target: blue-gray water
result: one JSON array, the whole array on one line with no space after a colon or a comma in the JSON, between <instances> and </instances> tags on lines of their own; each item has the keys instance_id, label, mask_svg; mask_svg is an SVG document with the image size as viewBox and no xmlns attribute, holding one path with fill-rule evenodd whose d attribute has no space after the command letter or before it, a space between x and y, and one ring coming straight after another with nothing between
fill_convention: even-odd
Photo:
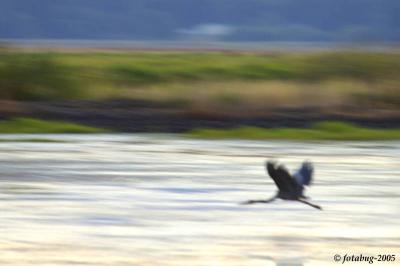
<instances>
[{"instance_id":1,"label":"blue-gray water","mask_svg":"<svg viewBox=\"0 0 400 266\"><path fill-rule=\"evenodd\" d=\"M170 136L145 135L35 135L43 138L62 139L68 141L61 143L16 142L0 142L0 265L111 265L157 266L270 265L339 265L332 260L335 254L362 254L366 255L397 254L397 260L374 265L399 265L400 255L400 142L310 142L254 141L207 141L182 139ZM237 204L243 200L268 198L275 193L275 186L265 173L263 164L266 158L277 158L293 170L305 159L312 159L316 168L315 184L306 191L313 202L322 206L325 210L319 211L301 203L280 201L269 204L245 206ZM30 138L31 136L10 136L1 138ZM359 262L351 265L368 265Z\"/></svg>"}]
</instances>

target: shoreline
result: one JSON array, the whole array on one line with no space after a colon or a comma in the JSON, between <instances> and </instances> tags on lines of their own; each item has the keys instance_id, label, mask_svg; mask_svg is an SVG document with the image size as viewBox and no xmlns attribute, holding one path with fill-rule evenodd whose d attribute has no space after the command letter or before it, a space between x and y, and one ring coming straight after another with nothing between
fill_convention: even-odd
<instances>
[{"instance_id":1,"label":"shoreline","mask_svg":"<svg viewBox=\"0 0 400 266\"><path fill-rule=\"evenodd\" d=\"M400 110L358 110L354 108L338 108L334 110L325 110L317 108L277 108L258 113L240 109L239 112L229 112L210 110L197 110L192 108L180 107L175 105L150 101L134 100L80 101L32 102L0 101L0 121L18 117L23 117L68 122L106 129L111 131L127 133L143 133L147 132L158 133L183 133L202 128L217 129L229 129L241 127L278 128L308 128L316 123L326 121L336 121L352 123L358 126L381 129L387 129L400 128Z\"/></svg>"}]
</instances>

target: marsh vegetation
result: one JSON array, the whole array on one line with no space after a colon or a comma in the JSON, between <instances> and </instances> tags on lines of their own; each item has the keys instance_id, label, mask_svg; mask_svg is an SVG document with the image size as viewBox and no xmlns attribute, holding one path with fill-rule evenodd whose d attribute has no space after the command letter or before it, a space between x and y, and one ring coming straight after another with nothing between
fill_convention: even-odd
<instances>
[{"instance_id":1,"label":"marsh vegetation","mask_svg":"<svg viewBox=\"0 0 400 266\"><path fill-rule=\"evenodd\" d=\"M40 102L46 105L51 102L73 101L75 106L86 108L86 101L96 102L97 107L102 102L118 100L108 113L113 112L116 107L126 111L127 120L122 123L129 125L141 119L132 115L137 113L135 102L145 102L140 112L157 115L153 125L150 120L141 130L157 128L157 117L163 118L170 113L179 114L183 122L186 116L195 119L255 118L268 117L276 110L308 110L314 114L328 114L318 121L333 117L358 115L368 117L374 116L378 119L397 116L400 105L400 54L393 52L354 52L349 51L297 53L293 52L279 53L196 51L147 51L105 50L101 51L63 50L56 51L0 49L0 100L15 102ZM398 139L398 130L380 130L361 128L347 124L341 124L342 132L334 131L331 124L309 128L309 123L302 129L266 129L250 127L239 127L222 131L205 129L193 131L189 135L215 138L228 137L303 139ZM55 125L33 120L1 121L0 132L7 133L99 132L99 129L75 125ZM122 107L118 104L121 99L134 102L126 102ZM65 117L62 111L56 119ZM70 118L78 117L77 110Z\"/></svg>"},{"instance_id":2,"label":"marsh vegetation","mask_svg":"<svg viewBox=\"0 0 400 266\"><path fill-rule=\"evenodd\" d=\"M78 124L59 121L47 121L38 119L26 118L16 118L12 119L0 121L0 134L24 133L28 134L37 133L99 133L104 132L106 130ZM45 139L39 139L35 138L29 140L45 141Z\"/></svg>"},{"instance_id":3,"label":"marsh vegetation","mask_svg":"<svg viewBox=\"0 0 400 266\"><path fill-rule=\"evenodd\" d=\"M44 100L87 99L98 100L122 98L151 100L164 102L181 103L182 106L205 105L264 107L282 105L346 105L382 106L391 108L400 106L400 77L400 55L395 53L377 53L335 52L313 53L256 53L246 52L240 53L228 52L116 52L22 52L14 50L4 50L0 54L0 98L15 100Z\"/></svg>"},{"instance_id":4,"label":"marsh vegetation","mask_svg":"<svg viewBox=\"0 0 400 266\"><path fill-rule=\"evenodd\" d=\"M350 123L329 121L318 123L309 128L272 128L270 129L254 127L242 127L231 129L199 129L191 131L186 135L189 137L207 139L253 139L257 140L270 139L295 140L393 140L400 139L400 129L375 129L357 126Z\"/></svg>"}]
</instances>

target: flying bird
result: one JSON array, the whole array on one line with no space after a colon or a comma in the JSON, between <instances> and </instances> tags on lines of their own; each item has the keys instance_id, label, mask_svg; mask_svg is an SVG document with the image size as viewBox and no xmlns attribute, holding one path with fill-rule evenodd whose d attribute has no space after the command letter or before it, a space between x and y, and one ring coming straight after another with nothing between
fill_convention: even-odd
<instances>
[{"instance_id":1,"label":"flying bird","mask_svg":"<svg viewBox=\"0 0 400 266\"><path fill-rule=\"evenodd\" d=\"M269 175L274 181L278 188L277 194L271 198L266 200L250 200L242 203L244 204L267 203L271 202L278 198L285 200L289 200L298 201L306 204L317 209L323 210L320 206L311 203L307 201L307 197L303 196L304 186L310 186L314 170L312 163L308 161L303 162L300 168L292 175L288 171L283 165L278 165L273 161L268 161L266 164L266 168Z\"/></svg>"}]
</instances>

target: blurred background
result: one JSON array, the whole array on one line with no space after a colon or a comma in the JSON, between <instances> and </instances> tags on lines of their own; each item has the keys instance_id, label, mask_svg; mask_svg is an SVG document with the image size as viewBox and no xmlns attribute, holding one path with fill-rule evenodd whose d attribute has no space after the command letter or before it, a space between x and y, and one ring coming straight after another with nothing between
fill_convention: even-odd
<instances>
[{"instance_id":1,"label":"blurred background","mask_svg":"<svg viewBox=\"0 0 400 266\"><path fill-rule=\"evenodd\" d=\"M181 132L200 127L224 128L245 125L265 127L292 126L309 126L316 121L331 120L344 120L370 126L389 127L398 126L399 86L398 74L400 69L398 43L400 36L398 15L400 8L398 1L389 0L337 1L325 0L283 1L265 0L235 1L180 1L122 1L13 1L1 0L0 46L0 98L5 101L0 109L2 117L26 116L67 120L120 131L137 132Z\"/></svg>"},{"instance_id":2,"label":"blurred background","mask_svg":"<svg viewBox=\"0 0 400 266\"><path fill-rule=\"evenodd\" d=\"M244 42L255 41L308 41L317 42L321 41L338 42L395 42L400 40L399 2L394 0L356 0L352 1L340 0L304 0L300 1L290 0L249 0L245 2L238 0L197 0L193 1L173 0L167 2L160 0L137 0L133 1L123 0L112 1L102 0L88 0L84 1L74 0L60 1L42 0L41 2L24 0L17 1L2 0L0 37L8 39L51 39L64 40L68 39L93 40L153 40L157 41L186 40L204 40Z\"/></svg>"},{"instance_id":3,"label":"blurred background","mask_svg":"<svg viewBox=\"0 0 400 266\"><path fill-rule=\"evenodd\" d=\"M0 21L0 97L3 102L0 108L2 118L25 116L70 121L113 130L132 132L183 132L196 128L225 128L243 125L265 127L296 126L309 126L313 123L325 120L339 120L355 122L367 126L390 127L398 126L399 86L399 64L398 42L400 37L398 16L400 4L393 0L333 1L329 0L319 1L309 0L297 1L251 0L246 2L233 0L210 1L206 0L187 1L175 0L166 2L157 0L113 1L13 1L1 0Z\"/></svg>"},{"instance_id":4,"label":"blurred background","mask_svg":"<svg viewBox=\"0 0 400 266\"><path fill-rule=\"evenodd\" d=\"M300 266L335 265L334 255L395 255L397 260L386 264L397 265L400 258L399 200L400 150L400 2L396 0L59 0L0 0L0 260L1 265L25 266L40 265L178 266L243 265ZM293 173L306 158L314 162L316 173L314 184L306 193L325 210L320 212L298 203L278 201L270 205L245 206L237 204L245 200L267 198L275 194L275 185L265 173L264 163L267 158L280 159Z\"/></svg>"}]
</instances>

